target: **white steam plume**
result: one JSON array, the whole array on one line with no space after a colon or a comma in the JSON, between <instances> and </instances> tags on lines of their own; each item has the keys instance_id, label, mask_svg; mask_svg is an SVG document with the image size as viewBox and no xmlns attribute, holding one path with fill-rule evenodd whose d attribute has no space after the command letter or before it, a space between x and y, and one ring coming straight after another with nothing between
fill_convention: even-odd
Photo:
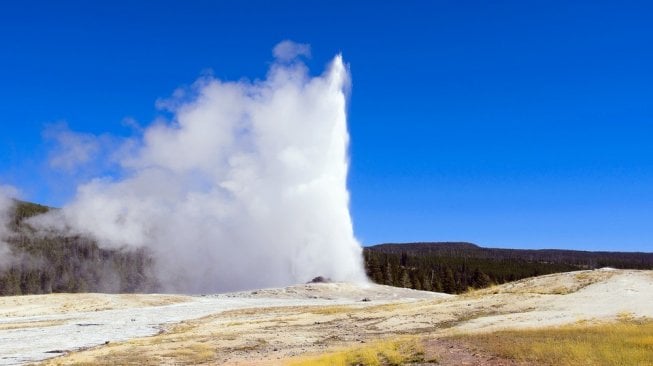
<instances>
[{"instance_id":1,"label":"white steam plume","mask_svg":"<svg viewBox=\"0 0 653 366\"><path fill-rule=\"evenodd\" d=\"M130 154L121 159L123 179L100 178L80 186L74 200L59 211L32 221L46 225L63 225L74 232L92 236L105 246L147 247L155 253L159 280L171 291L201 292L277 286L306 281L319 275L337 280L366 281L361 259L361 248L354 236L349 210L349 196L346 185L348 166L348 137L346 115L346 91L349 85L349 73L340 55L336 56L322 76L310 77L306 66L293 57L309 54L309 46L283 41L274 51L276 58L265 80L254 82L226 82L211 78L202 78L189 90L164 103L174 116L170 122L158 122L146 128L140 140L130 139Z\"/></svg>"}]
</instances>

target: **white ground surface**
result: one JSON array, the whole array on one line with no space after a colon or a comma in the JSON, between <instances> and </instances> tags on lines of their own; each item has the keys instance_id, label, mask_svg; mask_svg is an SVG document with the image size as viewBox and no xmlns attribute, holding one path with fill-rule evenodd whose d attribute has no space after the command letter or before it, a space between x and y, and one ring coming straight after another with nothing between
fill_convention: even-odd
<instances>
[{"instance_id":1,"label":"white ground surface","mask_svg":"<svg viewBox=\"0 0 653 366\"><path fill-rule=\"evenodd\" d=\"M616 317L642 317L653 318L653 271L627 271L607 269L602 269L597 271L587 271L543 276L521 282L540 289L554 289L577 276L587 274L600 276L605 274L609 277L581 288L577 291L562 295L544 293L532 298L521 301L521 305L527 307L526 311L509 314L481 317L468 321L456 328L461 331L490 331L508 328L535 328L560 325L589 320L612 320ZM515 284L508 284L501 287L509 290Z\"/></svg>"},{"instance_id":2,"label":"white ground surface","mask_svg":"<svg viewBox=\"0 0 653 366\"><path fill-rule=\"evenodd\" d=\"M22 364L58 356L63 351L69 352L89 347L156 334L163 326L235 309L261 308L256 314L226 314L199 321L205 327L198 327L194 334L212 334L229 322L234 322L229 329L235 340L224 346L220 338L209 337L222 350L229 349L231 343L247 342L268 336L269 345L285 344L290 356L296 349L311 351L309 338L351 337L375 337L379 335L430 333L444 335L460 332L469 333L507 329L554 326L582 321L611 321L620 317L653 318L653 271L610 270L610 269L566 273L537 277L456 296L432 293L375 285L358 285L337 283L300 285L279 289L268 289L227 294L203 296L79 294L0 297L0 365ZM262 308L295 306L323 306L346 305L360 311L308 312L300 308L268 312ZM376 306L382 303L406 303L398 306ZM101 355L106 346L92 350ZM301 339L288 338L289 333L294 334Z\"/></svg>"},{"instance_id":3,"label":"white ground surface","mask_svg":"<svg viewBox=\"0 0 653 366\"><path fill-rule=\"evenodd\" d=\"M147 306L137 299L141 296L146 298L167 295L136 295L132 296L95 294L85 295L43 295L0 298L0 365L10 365L23 364L57 356L65 352L100 345L108 341L113 342L157 334L163 325L194 319L228 310L288 306L334 305L345 304L365 304L360 300L367 298L377 304L386 302L411 301L422 299L446 298L450 295L432 293L374 285L358 285L335 283L291 286L283 289L269 289L228 294L200 296L183 296L173 300L182 302L160 306ZM79 307L84 311L76 311ZM73 303L65 302L72 299Z\"/></svg>"}]
</instances>

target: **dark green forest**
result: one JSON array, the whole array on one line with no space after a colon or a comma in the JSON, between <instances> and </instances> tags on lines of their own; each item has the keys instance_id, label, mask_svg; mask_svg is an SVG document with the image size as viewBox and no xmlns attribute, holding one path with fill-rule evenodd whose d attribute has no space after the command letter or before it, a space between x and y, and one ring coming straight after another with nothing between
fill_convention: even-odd
<instances>
[{"instance_id":1,"label":"dark green forest","mask_svg":"<svg viewBox=\"0 0 653 366\"><path fill-rule=\"evenodd\" d=\"M46 212L51 208L31 203L16 201L14 218L9 224L12 235L3 240L9 244L11 257L4 266L0 268L0 295L39 294L57 292L134 292L151 291L157 288L157 284L149 273L152 267L151 257L143 250L130 251L117 249L113 250L101 249L93 240L79 236L38 233L25 222L26 218Z\"/></svg>"},{"instance_id":2,"label":"dark green forest","mask_svg":"<svg viewBox=\"0 0 653 366\"><path fill-rule=\"evenodd\" d=\"M481 288L534 276L561 272L604 267L643 269L653 269L653 253L593 252L562 250L523 250L483 248L470 243L408 243L404 244L385 244L364 248L365 267L369 277L376 283L422 290L452 293L461 293L473 288ZM15 200L13 219L9 223L11 235L3 240L9 244L11 257L0 269L0 295L39 294L57 292L99 292L120 293L157 291L161 288L152 274L154 263L151 255L145 250L107 249L99 247L94 240L80 236L49 232L45 233L37 232L26 222L29 217L49 211L49 207Z\"/></svg>"},{"instance_id":3,"label":"dark green forest","mask_svg":"<svg viewBox=\"0 0 653 366\"><path fill-rule=\"evenodd\" d=\"M473 288L481 288L496 284L500 284L529 277L562 272L606 267L636 269L653 269L653 253L597 252L562 250L530 250L483 248L471 243L444 243L421 243L383 244L365 248L364 253L365 264L368 276L376 283L422 290L452 293L461 293Z\"/></svg>"}]
</instances>

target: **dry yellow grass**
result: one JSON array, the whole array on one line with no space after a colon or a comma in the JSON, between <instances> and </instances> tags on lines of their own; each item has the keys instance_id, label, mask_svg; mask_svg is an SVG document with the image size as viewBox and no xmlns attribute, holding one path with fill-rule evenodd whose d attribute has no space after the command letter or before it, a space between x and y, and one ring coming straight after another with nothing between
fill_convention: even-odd
<instances>
[{"instance_id":1,"label":"dry yellow grass","mask_svg":"<svg viewBox=\"0 0 653 366\"><path fill-rule=\"evenodd\" d=\"M511 358L529 364L554 365L598 365L602 366L631 365L653 365L653 320L636 320L624 315L619 322L606 324L588 325L586 322L562 327L531 330L503 331L486 334L461 337L473 344L503 357Z\"/></svg>"},{"instance_id":2,"label":"dry yellow grass","mask_svg":"<svg viewBox=\"0 0 653 366\"><path fill-rule=\"evenodd\" d=\"M171 358L178 364L199 364L208 362L214 360L216 353L216 348L204 343L196 343L183 347L181 347L165 355L164 357Z\"/></svg>"},{"instance_id":3,"label":"dry yellow grass","mask_svg":"<svg viewBox=\"0 0 653 366\"><path fill-rule=\"evenodd\" d=\"M81 361L77 361L72 363L64 361L55 360L50 364L59 365L92 366L119 366L123 365L144 366L155 366L159 364L156 361L145 356L139 353L135 350L132 352L124 353L108 354L106 358Z\"/></svg>"},{"instance_id":4,"label":"dry yellow grass","mask_svg":"<svg viewBox=\"0 0 653 366\"><path fill-rule=\"evenodd\" d=\"M367 344L343 349L315 356L307 356L291 359L285 365L292 366L338 366L361 365L371 366L390 365L401 365L406 363L419 362L424 361L424 351L420 340L416 337L402 337L402 338L386 340L380 340Z\"/></svg>"},{"instance_id":5,"label":"dry yellow grass","mask_svg":"<svg viewBox=\"0 0 653 366\"><path fill-rule=\"evenodd\" d=\"M194 365L214 362L217 355L217 348L210 343L210 336L197 336L193 333L197 325L190 322L181 322L171 327L168 331L155 336L138 338L122 342L112 343L106 346L75 353L59 358L47 360L42 364L53 365L75 365L79 366L94 365L106 366L121 365L159 365L163 364L186 365Z\"/></svg>"},{"instance_id":6,"label":"dry yellow grass","mask_svg":"<svg viewBox=\"0 0 653 366\"><path fill-rule=\"evenodd\" d=\"M318 315L331 315L345 313L353 312L359 310L349 306L321 306L319 307L311 307L309 310L310 313Z\"/></svg>"}]
</instances>

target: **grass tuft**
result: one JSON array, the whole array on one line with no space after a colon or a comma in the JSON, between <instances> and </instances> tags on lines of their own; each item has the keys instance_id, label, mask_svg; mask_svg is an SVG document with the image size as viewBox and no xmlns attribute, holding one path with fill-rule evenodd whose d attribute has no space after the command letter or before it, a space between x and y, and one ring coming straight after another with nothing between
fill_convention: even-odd
<instances>
[{"instance_id":1,"label":"grass tuft","mask_svg":"<svg viewBox=\"0 0 653 366\"><path fill-rule=\"evenodd\" d=\"M348 306L326 306L322 307L311 307L309 311L310 313L318 315L332 315L345 313L349 313L359 310Z\"/></svg>"},{"instance_id":2,"label":"grass tuft","mask_svg":"<svg viewBox=\"0 0 653 366\"><path fill-rule=\"evenodd\" d=\"M170 357L178 363L185 364L198 364L212 361L216 355L216 351L215 348L203 343L196 343L173 350L164 355L164 357Z\"/></svg>"}]
</instances>

